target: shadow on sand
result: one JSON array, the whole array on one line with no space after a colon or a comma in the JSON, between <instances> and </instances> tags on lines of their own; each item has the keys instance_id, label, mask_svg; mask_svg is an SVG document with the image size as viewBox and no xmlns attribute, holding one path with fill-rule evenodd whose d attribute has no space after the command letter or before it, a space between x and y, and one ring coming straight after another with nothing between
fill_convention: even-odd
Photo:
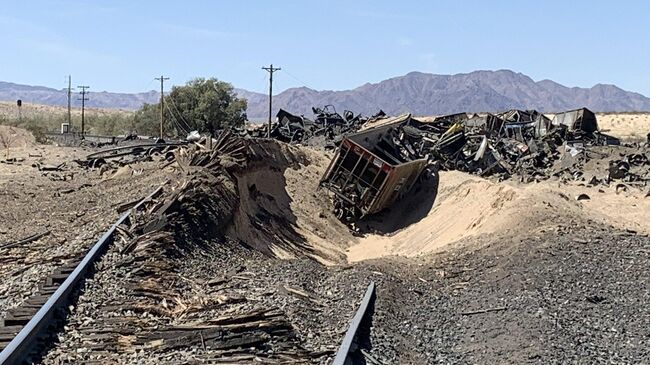
<instances>
[{"instance_id":1,"label":"shadow on sand","mask_svg":"<svg viewBox=\"0 0 650 365\"><path fill-rule=\"evenodd\" d=\"M388 234L393 233L418 222L428 215L435 202L437 196L439 183L438 169L432 168L424 171L419 180L414 186L411 191L389 208L376 214L362 218L356 225L359 234L371 233Z\"/></svg>"}]
</instances>

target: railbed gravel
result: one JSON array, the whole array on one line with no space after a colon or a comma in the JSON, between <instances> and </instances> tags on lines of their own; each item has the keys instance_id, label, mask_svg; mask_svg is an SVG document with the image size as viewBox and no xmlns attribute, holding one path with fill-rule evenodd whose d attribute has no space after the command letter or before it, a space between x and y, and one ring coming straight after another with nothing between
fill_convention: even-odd
<instances>
[{"instance_id":1,"label":"railbed gravel","mask_svg":"<svg viewBox=\"0 0 650 365\"><path fill-rule=\"evenodd\" d=\"M7 310L18 306L35 293L39 285L54 269L83 255L110 226L119 216L115 209L118 204L144 197L164 181L164 175L155 172L159 169L154 164L144 164L145 168L151 170L142 175L129 177L132 183L126 185L121 181L101 180L96 171L88 172L79 168L70 168L75 174L75 179L67 181L51 181L45 176L35 176L31 183L22 182L18 184L6 183L0 184L0 195L11 195L7 208L0 212L0 222L7 224L0 227L2 244L17 241L34 234L47 231L51 233L31 243L11 248L0 248L0 274L3 279L0 283L0 318L4 318ZM78 190L68 193L60 192L73 188Z\"/></svg>"},{"instance_id":2,"label":"railbed gravel","mask_svg":"<svg viewBox=\"0 0 650 365\"><path fill-rule=\"evenodd\" d=\"M650 293L647 283L650 278L650 241L649 237L603 227L581 227L559 226L555 229L527 239L489 239L487 243L455 247L431 257L417 259L391 258L344 266L325 267L309 259L285 260L272 259L246 248L223 244L220 249L193 253L182 260L179 274L192 282L201 283L220 278L227 281L226 290L244 294L248 299L244 306L277 306L286 314L304 347L310 350L336 350L369 282L377 283L377 299L372 323L370 355L383 364L461 364L494 362L553 364L576 363L645 363L649 362L650 316L644 309L650 301ZM60 335L61 342L46 357L44 363L55 364L67 359L90 360L84 353L83 336L74 329L78 325L109 314L93 311L98 303L109 302L123 290L117 277L128 275L128 269L111 267L109 254L95 277L91 280L70 318L67 332ZM118 363L156 364L210 358L199 346L166 353L140 352L103 355ZM288 293L282 287L297 289L307 293L322 306ZM196 320L213 318L228 307L195 314ZM329 364L333 356L324 356L313 361L320 364ZM156 322L155 316L143 316L142 321Z\"/></svg>"}]
</instances>

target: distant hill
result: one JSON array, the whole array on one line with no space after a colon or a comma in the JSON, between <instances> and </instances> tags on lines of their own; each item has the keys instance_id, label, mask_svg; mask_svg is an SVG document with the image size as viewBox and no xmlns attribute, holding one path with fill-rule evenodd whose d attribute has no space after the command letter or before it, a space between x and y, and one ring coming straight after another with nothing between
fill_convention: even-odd
<instances>
[{"instance_id":1,"label":"distant hill","mask_svg":"<svg viewBox=\"0 0 650 365\"><path fill-rule=\"evenodd\" d=\"M305 87L288 89L273 97L274 115L280 107L296 114L312 115L311 107L333 104L341 114L345 109L371 116L380 109L391 115L410 112L416 115L431 115L461 112L499 111L512 108L535 109L545 112L552 112L585 106L595 111L605 112L622 111L650 111L650 99L640 94L623 90L613 85L598 84L590 88L567 87L550 80L535 81L523 74L507 70L492 71L477 71L465 74L439 75L417 72L371 84L366 84L351 90L335 91L317 91ZM67 101L65 91L45 87L20 85L0 81L0 100L14 101L19 98L26 102L53 105L66 105ZM143 103L156 103L159 97L156 91L134 94L102 92L91 92L87 106L102 108L138 109ZM268 96L241 89L235 89L239 96L248 99L248 115L250 120L264 120L268 114Z\"/></svg>"},{"instance_id":2,"label":"distant hill","mask_svg":"<svg viewBox=\"0 0 650 365\"><path fill-rule=\"evenodd\" d=\"M24 85L0 81L0 100L5 101L15 101L19 99L26 103L63 106L67 104L67 90L59 90L52 88L37 86ZM101 92L94 92L90 89L89 99L86 103L87 106L93 108L108 108L134 110L140 108L143 103L156 103L159 99L159 92L153 91L138 93L115 93L103 91ZM75 92L73 96L72 105L76 106L81 103L77 100L79 94Z\"/></svg>"},{"instance_id":3,"label":"distant hill","mask_svg":"<svg viewBox=\"0 0 650 365\"><path fill-rule=\"evenodd\" d=\"M307 88L291 88L273 97L274 109L282 108L294 113L312 116L311 107L333 104L341 114L346 109L366 115L372 115L380 109L391 115L409 112L418 115L431 115L461 112L499 111L512 108L527 109L535 109L545 112L550 112L571 109L585 106L595 111L650 111L650 99L640 94L623 90L613 85L599 84L591 88L567 87L548 79L536 82L526 75L507 70L497 71L477 71L465 74L447 75L439 75L417 72L412 72L406 75L389 79L373 84L369 83L351 90L339 91L318 91ZM268 115L268 99L265 95L241 90L239 94L249 99L248 114L250 119L263 118Z\"/></svg>"}]
</instances>

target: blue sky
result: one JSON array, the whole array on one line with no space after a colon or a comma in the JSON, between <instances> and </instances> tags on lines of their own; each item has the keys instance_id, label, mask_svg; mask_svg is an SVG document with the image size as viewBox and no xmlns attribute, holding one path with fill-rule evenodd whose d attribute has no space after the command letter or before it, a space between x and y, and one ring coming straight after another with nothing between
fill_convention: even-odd
<instances>
[{"instance_id":1,"label":"blue sky","mask_svg":"<svg viewBox=\"0 0 650 365\"><path fill-rule=\"evenodd\" d=\"M319 1L75 1L16 1L0 0L0 80L61 88L66 85L66 75L72 74L74 85L91 85L91 91L139 92L158 88L153 78L161 74L171 77L170 84L182 84L195 76L216 77L252 91L266 92L268 75L260 67L272 63L283 68L276 75L274 86L277 91L296 86L306 86L316 89L343 90L414 71L444 74L461 73L481 69L509 69L529 75L535 80L550 79L569 86L590 87L598 83L609 83L650 96L650 2L646 1Z\"/></svg>"}]
</instances>

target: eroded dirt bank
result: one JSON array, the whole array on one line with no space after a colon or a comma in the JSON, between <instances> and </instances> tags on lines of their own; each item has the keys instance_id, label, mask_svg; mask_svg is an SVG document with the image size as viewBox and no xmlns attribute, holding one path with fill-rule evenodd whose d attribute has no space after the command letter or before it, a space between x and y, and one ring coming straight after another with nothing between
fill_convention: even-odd
<instances>
[{"instance_id":1,"label":"eroded dirt bank","mask_svg":"<svg viewBox=\"0 0 650 365\"><path fill-rule=\"evenodd\" d=\"M645 218L650 212L650 198L645 197L645 192L639 190L617 193L615 187L589 187L581 183L562 184L552 181L524 185L510 182L494 182L459 172L441 172L435 201L427 203L426 197L436 193L435 187L427 186L390 210L370 219L366 224L371 230L348 249L348 259L352 262L393 255L398 255L411 257L430 254L456 243L475 240L482 241L494 234L509 237L526 237L552 230L568 221L578 221L591 226L611 226L623 230L627 229L650 235L650 220ZM575 200L581 194L588 194L589 200ZM403 227L404 219L410 219L414 222ZM381 227L382 232L374 233L376 227Z\"/></svg>"}]
</instances>

